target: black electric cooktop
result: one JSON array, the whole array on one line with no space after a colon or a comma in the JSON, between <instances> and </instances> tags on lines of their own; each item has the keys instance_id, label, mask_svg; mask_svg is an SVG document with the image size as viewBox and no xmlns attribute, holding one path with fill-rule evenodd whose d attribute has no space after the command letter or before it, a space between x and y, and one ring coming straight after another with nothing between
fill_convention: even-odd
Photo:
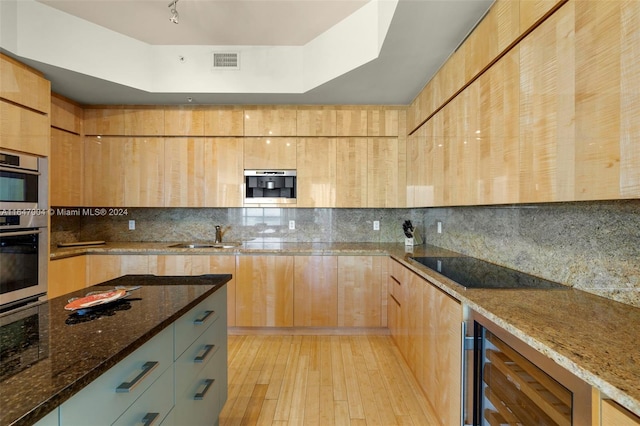
<instances>
[{"instance_id":1,"label":"black electric cooktop","mask_svg":"<svg viewBox=\"0 0 640 426\"><path fill-rule=\"evenodd\" d=\"M479 259L464 257L411 257L415 261L441 274L466 288L499 289L568 289L569 287L556 282L550 281L508 268L499 266Z\"/></svg>"}]
</instances>

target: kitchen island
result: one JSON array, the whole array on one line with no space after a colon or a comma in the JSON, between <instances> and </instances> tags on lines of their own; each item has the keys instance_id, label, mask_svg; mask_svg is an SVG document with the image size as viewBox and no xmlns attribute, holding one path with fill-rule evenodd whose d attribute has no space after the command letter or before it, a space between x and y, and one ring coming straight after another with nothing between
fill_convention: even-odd
<instances>
[{"instance_id":1,"label":"kitchen island","mask_svg":"<svg viewBox=\"0 0 640 426\"><path fill-rule=\"evenodd\" d=\"M0 370L0 425L22 425L33 424L79 394L100 377L160 334L168 335L170 339L169 358L174 361L173 326L212 297L225 295L227 282L232 279L230 274L182 277L142 275L128 275L29 307L0 316L3 350L6 355ZM86 295L90 291L112 290L115 286L141 287L130 292L129 296L104 306L100 309L83 315L65 309L69 299ZM222 345L226 345L226 314L220 311L211 322L218 321L225 333ZM226 370L218 384L223 384L223 392L226 396ZM226 346L223 347L224 363L219 363L226 368ZM186 351L187 343L182 343L181 351Z\"/></svg>"}]
</instances>

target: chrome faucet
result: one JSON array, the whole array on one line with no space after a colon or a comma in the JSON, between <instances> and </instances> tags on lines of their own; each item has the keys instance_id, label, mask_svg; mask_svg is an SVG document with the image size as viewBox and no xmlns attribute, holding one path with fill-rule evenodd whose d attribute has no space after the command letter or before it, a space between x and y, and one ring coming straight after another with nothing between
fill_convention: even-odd
<instances>
[{"instance_id":1,"label":"chrome faucet","mask_svg":"<svg viewBox=\"0 0 640 426\"><path fill-rule=\"evenodd\" d=\"M220 225L216 225L215 228L215 243L222 243L222 234L221 227Z\"/></svg>"}]
</instances>

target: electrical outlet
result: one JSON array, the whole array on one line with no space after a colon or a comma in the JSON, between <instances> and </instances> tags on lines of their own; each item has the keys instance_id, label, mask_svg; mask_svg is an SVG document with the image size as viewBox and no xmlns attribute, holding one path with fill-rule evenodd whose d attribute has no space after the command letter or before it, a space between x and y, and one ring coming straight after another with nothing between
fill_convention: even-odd
<instances>
[{"instance_id":1,"label":"electrical outlet","mask_svg":"<svg viewBox=\"0 0 640 426\"><path fill-rule=\"evenodd\" d=\"M295 220L289 220L289 229L291 230L295 230Z\"/></svg>"},{"instance_id":2,"label":"electrical outlet","mask_svg":"<svg viewBox=\"0 0 640 426\"><path fill-rule=\"evenodd\" d=\"M437 233L440 234L442 233L442 223L441 221L437 221Z\"/></svg>"},{"instance_id":3,"label":"electrical outlet","mask_svg":"<svg viewBox=\"0 0 640 426\"><path fill-rule=\"evenodd\" d=\"M377 231L380 230L380 221L376 221L378 220L374 221L373 222L373 230Z\"/></svg>"},{"instance_id":4,"label":"electrical outlet","mask_svg":"<svg viewBox=\"0 0 640 426\"><path fill-rule=\"evenodd\" d=\"M135 230L135 220L129 220L128 223L128 229L131 230Z\"/></svg>"}]
</instances>

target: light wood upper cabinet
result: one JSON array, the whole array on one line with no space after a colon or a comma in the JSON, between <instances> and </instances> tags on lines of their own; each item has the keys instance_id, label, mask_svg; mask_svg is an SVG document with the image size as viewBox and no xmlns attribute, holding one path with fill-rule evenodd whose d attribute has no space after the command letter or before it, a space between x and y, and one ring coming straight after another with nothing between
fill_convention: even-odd
<instances>
[{"instance_id":1,"label":"light wood upper cabinet","mask_svg":"<svg viewBox=\"0 0 640 426\"><path fill-rule=\"evenodd\" d=\"M204 149L204 193L205 207L242 207L244 197L243 152L244 142L242 138L206 138Z\"/></svg>"},{"instance_id":2,"label":"light wood upper cabinet","mask_svg":"<svg viewBox=\"0 0 640 426\"><path fill-rule=\"evenodd\" d=\"M164 160L164 138L128 138L125 143L125 180L124 184L125 190L124 205L128 207L164 207L164 175L165 171Z\"/></svg>"},{"instance_id":3,"label":"light wood upper cabinet","mask_svg":"<svg viewBox=\"0 0 640 426\"><path fill-rule=\"evenodd\" d=\"M368 136L399 136L399 117L400 111L396 109L384 109L380 110L367 110L367 124L368 128L367 133Z\"/></svg>"},{"instance_id":4,"label":"light wood upper cabinet","mask_svg":"<svg viewBox=\"0 0 640 426\"><path fill-rule=\"evenodd\" d=\"M640 102L638 98L638 82L640 78L640 66L637 55L640 44L636 25L640 24L640 6L638 2L609 1L605 2L575 2L576 15L575 20L575 83L576 97L575 118L576 134L575 147L576 175L575 198L581 200L636 198L640 196L640 149L638 123L640 119ZM570 3L562 7L561 12L574 5Z\"/></svg>"},{"instance_id":5,"label":"light wood upper cabinet","mask_svg":"<svg viewBox=\"0 0 640 426\"><path fill-rule=\"evenodd\" d=\"M296 152L297 142L295 138L244 138L244 169L258 170L271 169L296 169Z\"/></svg>"},{"instance_id":6,"label":"light wood upper cabinet","mask_svg":"<svg viewBox=\"0 0 640 426\"><path fill-rule=\"evenodd\" d=\"M115 207L124 206L125 180L125 140L121 138L99 137L84 137L84 144L84 205L94 207L110 206Z\"/></svg>"},{"instance_id":7,"label":"light wood upper cabinet","mask_svg":"<svg viewBox=\"0 0 640 426\"><path fill-rule=\"evenodd\" d=\"M337 266L338 258L334 256L295 256L294 269L294 326L327 327L334 327L338 325L338 317L337 313L338 303L338 283Z\"/></svg>"},{"instance_id":8,"label":"light wood upper cabinet","mask_svg":"<svg viewBox=\"0 0 640 426\"><path fill-rule=\"evenodd\" d=\"M533 26L556 6L564 2L564 0L520 0L519 5L520 13L519 11L521 32L524 32Z\"/></svg>"},{"instance_id":9,"label":"light wood upper cabinet","mask_svg":"<svg viewBox=\"0 0 640 426\"><path fill-rule=\"evenodd\" d=\"M565 201L574 200L575 189L576 159L575 121L583 122L586 114L576 111L576 50L574 40L574 2L569 2L543 23L520 43L520 193L519 202ZM594 115L589 119L595 122L594 131L607 120ZM584 76L587 80L600 71L595 67ZM585 137L594 137L593 133L586 132ZM599 81L605 81L612 77L608 72L607 77ZM598 170L589 170L594 176ZM592 45L586 50L591 52ZM588 53L590 60L592 53Z\"/></svg>"},{"instance_id":10,"label":"light wood upper cabinet","mask_svg":"<svg viewBox=\"0 0 640 426\"><path fill-rule=\"evenodd\" d=\"M293 326L293 292L294 260L292 256L259 255L255 256L237 256L236 262L236 326L258 326L289 327Z\"/></svg>"},{"instance_id":11,"label":"light wood upper cabinet","mask_svg":"<svg viewBox=\"0 0 640 426\"><path fill-rule=\"evenodd\" d=\"M120 136L125 134L125 128L124 111L122 108L85 108L84 111L83 130L85 135L109 135Z\"/></svg>"},{"instance_id":12,"label":"light wood upper cabinet","mask_svg":"<svg viewBox=\"0 0 640 426\"><path fill-rule=\"evenodd\" d=\"M332 109L297 109L296 132L297 136L336 136L337 126L336 122L337 118L336 110Z\"/></svg>"},{"instance_id":13,"label":"light wood upper cabinet","mask_svg":"<svg viewBox=\"0 0 640 426\"><path fill-rule=\"evenodd\" d=\"M338 327L386 327L387 301L387 293L386 278L388 274L388 258L384 256L338 256Z\"/></svg>"},{"instance_id":14,"label":"light wood upper cabinet","mask_svg":"<svg viewBox=\"0 0 640 426\"><path fill-rule=\"evenodd\" d=\"M48 156L50 151L50 123L49 116L20 107L11 103L0 100L0 147L43 156Z\"/></svg>"},{"instance_id":15,"label":"light wood upper cabinet","mask_svg":"<svg viewBox=\"0 0 640 426\"><path fill-rule=\"evenodd\" d=\"M297 143L297 207L334 207L336 203L336 138L300 138Z\"/></svg>"},{"instance_id":16,"label":"light wood upper cabinet","mask_svg":"<svg viewBox=\"0 0 640 426\"><path fill-rule=\"evenodd\" d=\"M86 257L84 255L49 261L48 274L48 282L47 297L51 299L86 287Z\"/></svg>"},{"instance_id":17,"label":"light wood upper cabinet","mask_svg":"<svg viewBox=\"0 0 640 426\"><path fill-rule=\"evenodd\" d=\"M368 114L367 110L362 109L342 109L337 111L336 124L337 122L337 136L357 136L362 137L367 136L368 128Z\"/></svg>"},{"instance_id":18,"label":"light wood upper cabinet","mask_svg":"<svg viewBox=\"0 0 640 426\"><path fill-rule=\"evenodd\" d=\"M40 112L46 114L50 113L51 103L51 86L49 81L45 79L41 73L17 61L10 57L0 53L0 98L5 99L11 102Z\"/></svg>"},{"instance_id":19,"label":"light wood upper cabinet","mask_svg":"<svg viewBox=\"0 0 640 426\"><path fill-rule=\"evenodd\" d=\"M367 207L367 198L368 190L367 179L368 175L367 170L368 142L366 138L337 138L336 143L337 154L336 163L336 199L335 206L341 208L348 208Z\"/></svg>"},{"instance_id":20,"label":"light wood upper cabinet","mask_svg":"<svg viewBox=\"0 0 640 426\"><path fill-rule=\"evenodd\" d=\"M53 127L80 135L82 131L83 111L82 107L75 103L59 95L52 93L51 98L51 108L50 121L51 127Z\"/></svg>"},{"instance_id":21,"label":"light wood upper cabinet","mask_svg":"<svg viewBox=\"0 0 640 426\"><path fill-rule=\"evenodd\" d=\"M162 135L169 136L204 136L205 126L205 113L204 109L196 107L180 106L174 107L165 107L164 112L164 127Z\"/></svg>"},{"instance_id":22,"label":"light wood upper cabinet","mask_svg":"<svg viewBox=\"0 0 640 426\"><path fill-rule=\"evenodd\" d=\"M203 207L205 203L205 140L200 138L166 138L164 142L164 206L169 207Z\"/></svg>"},{"instance_id":23,"label":"light wood upper cabinet","mask_svg":"<svg viewBox=\"0 0 640 426\"><path fill-rule=\"evenodd\" d=\"M81 136L55 128L51 128L51 154L49 160L50 186L49 202L51 206L72 206L74 207L83 205L83 167L84 148Z\"/></svg>"},{"instance_id":24,"label":"light wood upper cabinet","mask_svg":"<svg viewBox=\"0 0 640 426\"><path fill-rule=\"evenodd\" d=\"M398 176L399 178L398 163L399 155L397 138L370 138L368 141L368 160L367 183L367 207L399 207L399 203Z\"/></svg>"},{"instance_id":25,"label":"light wood upper cabinet","mask_svg":"<svg viewBox=\"0 0 640 426\"><path fill-rule=\"evenodd\" d=\"M125 135L136 136L162 136L165 129L165 118L164 109L161 107L138 107L134 108L128 108L123 111L124 117L124 125Z\"/></svg>"},{"instance_id":26,"label":"light wood upper cabinet","mask_svg":"<svg viewBox=\"0 0 640 426\"><path fill-rule=\"evenodd\" d=\"M220 109L216 108L212 109L208 108L204 110L204 132L206 136L244 136L244 110L231 107Z\"/></svg>"},{"instance_id":27,"label":"light wood upper cabinet","mask_svg":"<svg viewBox=\"0 0 640 426\"><path fill-rule=\"evenodd\" d=\"M255 109L245 109L244 114L244 136L295 136L297 126L296 121L297 113L296 109L278 108L259 108Z\"/></svg>"}]
</instances>

